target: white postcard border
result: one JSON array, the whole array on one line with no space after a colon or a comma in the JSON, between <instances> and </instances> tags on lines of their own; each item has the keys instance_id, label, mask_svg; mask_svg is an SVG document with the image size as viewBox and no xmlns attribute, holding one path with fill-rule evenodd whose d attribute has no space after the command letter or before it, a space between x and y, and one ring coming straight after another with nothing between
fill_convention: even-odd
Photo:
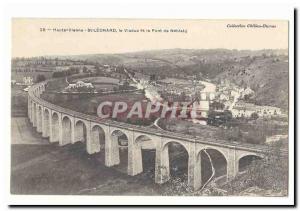
<instances>
[{"instance_id":1,"label":"white postcard border","mask_svg":"<svg viewBox=\"0 0 300 211\"><path fill-rule=\"evenodd\" d=\"M33 204L38 205L52 204L61 205L67 204L76 205L119 205L129 205L133 204L138 205L237 205L269 205L294 204L294 31L293 8L289 6L251 5L247 6L219 5L192 5L187 4L161 5L152 4L147 6L142 6L138 4L119 6L112 4L101 5L83 4L66 5L62 4L57 4L41 5L37 4L25 5L18 4L16 5L9 5L5 8L4 23L5 32L3 39L5 42L4 48L6 52L2 55L3 63L3 77L1 86L5 99L10 99L10 81L11 37L11 17L18 17L77 18L149 18L162 19L166 18L185 19L266 19L289 20L289 74L290 79L289 84L289 106L289 142L289 197L238 197L234 196L228 197L173 197L151 196L91 196L29 195L10 195L10 158L10 105L7 103L1 103L1 112L3 112L1 124L1 128L4 135L1 143L2 155L2 162L5 168L5 174L1 174L1 180L5 182L5 196L7 204L14 205L18 204L27 205Z\"/></svg>"}]
</instances>

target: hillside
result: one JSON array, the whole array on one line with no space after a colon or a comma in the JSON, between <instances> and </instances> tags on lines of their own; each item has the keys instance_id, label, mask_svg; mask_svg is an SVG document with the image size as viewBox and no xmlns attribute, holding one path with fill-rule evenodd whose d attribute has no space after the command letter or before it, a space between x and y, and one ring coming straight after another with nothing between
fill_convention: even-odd
<instances>
[{"instance_id":1,"label":"hillside","mask_svg":"<svg viewBox=\"0 0 300 211\"><path fill-rule=\"evenodd\" d=\"M286 109L288 108L288 62L286 57L282 56L274 56L270 57L262 57L254 58L251 62L247 64L247 59L239 65L234 63L233 68L227 69L216 77L216 79L223 79L225 78L242 86L249 85L255 92L254 103L261 105L268 105L280 107Z\"/></svg>"},{"instance_id":2,"label":"hillside","mask_svg":"<svg viewBox=\"0 0 300 211\"><path fill-rule=\"evenodd\" d=\"M88 55L68 56L62 58L67 58L85 60L101 64L122 65L130 69L147 74L155 74L170 77L198 76L198 78L207 79L217 82L222 79L226 79L242 86L250 86L256 93L254 101L258 104L276 106L287 109L288 103L288 61L287 50L262 50L256 51L244 50L212 49L208 50L202 49L168 49L166 50L159 50L119 54L110 54L106 55L102 54Z\"/></svg>"}]
</instances>

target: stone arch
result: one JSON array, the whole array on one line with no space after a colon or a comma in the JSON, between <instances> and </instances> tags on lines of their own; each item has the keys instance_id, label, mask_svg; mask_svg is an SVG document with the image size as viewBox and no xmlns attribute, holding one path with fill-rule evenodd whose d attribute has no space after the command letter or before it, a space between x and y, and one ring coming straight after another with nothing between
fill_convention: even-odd
<instances>
[{"instance_id":1,"label":"stone arch","mask_svg":"<svg viewBox=\"0 0 300 211\"><path fill-rule=\"evenodd\" d=\"M51 142L58 142L59 140L59 130L60 132L59 125L59 116L57 112L53 112L51 116L52 120L52 133Z\"/></svg>"},{"instance_id":2,"label":"stone arch","mask_svg":"<svg viewBox=\"0 0 300 211\"><path fill-rule=\"evenodd\" d=\"M183 180L187 180L188 173L189 153L188 149L183 143L176 141L170 141L166 143L165 143L162 149L163 153L163 154L167 155L168 165L165 167L168 167L167 171L170 177L178 177L182 179Z\"/></svg>"},{"instance_id":3,"label":"stone arch","mask_svg":"<svg viewBox=\"0 0 300 211\"><path fill-rule=\"evenodd\" d=\"M92 150L93 153L95 153L103 150L105 153L105 132L103 128L99 125L94 125L91 129L91 139L90 146Z\"/></svg>"},{"instance_id":4,"label":"stone arch","mask_svg":"<svg viewBox=\"0 0 300 211\"><path fill-rule=\"evenodd\" d=\"M84 121L80 120L77 120L75 123L75 132L74 130L75 135L74 140L75 138L74 143L77 142L87 142L87 126Z\"/></svg>"},{"instance_id":5,"label":"stone arch","mask_svg":"<svg viewBox=\"0 0 300 211\"><path fill-rule=\"evenodd\" d=\"M186 144L176 140L172 140L165 142L163 145L162 149L165 150L171 142L172 143L174 144L174 143L183 146L181 147L185 147L184 148L189 154L188 146Z\"/></svg>"},{"instance_id":6,"label":"stone arch","mask_svg":"<svg viewBox=\"0 0 300 211\"><path fill-rule=\"evenodd\" d=\"M147 135L140 135L135 138L135 143L139 145L143 145L141 144L151 140L153 139L149 136Z\"/></svg>"},{"instance_id":7,"label":"stone arch","mask_svg":"<svg viewBox=\"0 0 300 211\"><path fill-rule=\"evenodd\" d=\"M119 165L118 167L122 172L127 173L128 169L128 143L129 139L127 133L126 135L125 131L119 129L115 129L110 133L111 139L110 147L111 145L111 161L112 165Z\"/></svg>"},{"instance_id":8,"label":"stone arch","mask_svg":"<svg viewBox=\"0 0 300 211\"><path fill-rule=\"evenodd\" d=\"M253 162L257 160L261 160L263 157L259 155L252 153L248 154L246 154L239 157L238 160L237 165L238 163L237 168L237 172L242 172L246 170L249 165Z\"/></svg>"},{"instance_id":9,"label":"stone arch","mask_svg":"<svg viewBox=\"0 0 300 211\"><path fill-rule=\"evenodd\" d=\"M71 143L72 141L72 121L69 117L65 115L65 116L62 117L62 141L61 145L65 145Z\"/></svg>"},{"instance_id":10,"label":"stone arch","mask_svg":"<svg viewBox=\"0 0 300 211\"><path fill-rule=\"evenodd\" d=\"M153 138L147 135L140 135L138 136L137 136L134 142L138 147L138 151L136 150L135 154L136 156L137 152L140 159L140 161L135 161L137 162L141 162L137 165L139 165L139 173L144 172L147 177L152 179L153 177L154 179L155 171L155 164L156 152L155 143L153 142Z\"/></svg>"},{"instance_id":11,"label":"stone arch","mask_svg":"<svg viewBox=\"0 0 300 211\"><path fill-rule=\"evenodd\" d=\"M44 127L43 133L44 137L49 137L50 135L50 128L51 128L50 126L51 122L50 124L50 119L51 115L50 114L50 110L46 108L44 108L44 119L43 126L44 124L43 128Z\"/></svg>"},{"instance_id":12,"label":"stone arch","mask_svg":"<svg viewBox=\"0 0 300 211\"><path fill-rule=\"evenodd\" d=\"M209 179L213 176L216 177L222 177L226 178L228 171L228 159L224 151L223 150L216 147L210 146L206 146L199 151L196 158L198 165L201 165L201 173L200 171L201 177L201 184L204 184Z\"/></svg>"},{"instance_id":13,"label":"stone arch","mask_svg":"<svg viewBox=\"0 0 300 211\"><path fill-rule=\"evenodd\" d=\"M112 131L111 134L112 140L114 137L116 141L117 140L119 146L128 146L128 136L125 131L118 129L116 129Z\"/></svg>"},{"instance_id":14,"label":"stone arch","mask_svg":"<svg viewBox=\"0 0 300 211\"><path fill-rule=\"evenodd\" d=\"M117 133L120 134L121 133L126 135L127 137L127 132L125 130L118 128L110 128L110 136L115 135L117 135Z\"/></svg>"}]
</instances>

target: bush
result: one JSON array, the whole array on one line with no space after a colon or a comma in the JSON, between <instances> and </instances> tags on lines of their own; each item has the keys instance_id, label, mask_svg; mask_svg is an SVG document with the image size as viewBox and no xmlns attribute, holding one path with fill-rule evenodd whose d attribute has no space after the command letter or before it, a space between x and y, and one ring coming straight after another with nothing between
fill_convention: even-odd
<instances>
[{"instance_id":1,"label":"bush","mask_svg":"<svg viewBox=\"0 0 300 211\"><path fill-rule=\"evenodd\" d=\"M209 125L218 126L226 123L231 121L232 119L232 115L231 111L226 110L223 112L210 111L208 115L208 123Z\"/></svg>"},{"instance_id":2,"label":"bush","mask_svg":"<svg viewBox=\"0 0 300 211\"><path fill-rule=\"evenodd\" d=\"M52 76L54 78L62 77L66 75L65 72L54 72Z\"/></svg>"},{"instance_id":3,"label":"bush","mask_svg":"<svg viewBox=\"0 0 300 211\"><path fill-rule=\"evenodd\" d=\"M253 161L249 166L245 174L239 176L225 186L228 191L232 194L237 194L242 191L250 187L257 187L266 190L270 190L274 193L275 192L287 192L288 184L288 162L287 158L280 157L280 150L281 146L276 146L276 150L268 154L264 159L258 160Z\"/></svg>"},{"instance_id":4,"label":"bush","mask_svg":"<svg viewBox=\"0 0 300 211\"><path fill-rule=\"evenodd\" d=\"M259 118L258 114L256 113L252 113L251 115L251 119L254 119L255 120Z\"/></svg>"},{"instance_id":5,"label":"bush","mask_svg":"<svg viewBox=\"0 0 300 211\"><path fill-rule=\"evenodd\" d=\"M46 80L46 77L44 75L40 74L38 75L37 76L36 80L37 84L39 82L41 82Z\"/></svg>"}]
</instances>

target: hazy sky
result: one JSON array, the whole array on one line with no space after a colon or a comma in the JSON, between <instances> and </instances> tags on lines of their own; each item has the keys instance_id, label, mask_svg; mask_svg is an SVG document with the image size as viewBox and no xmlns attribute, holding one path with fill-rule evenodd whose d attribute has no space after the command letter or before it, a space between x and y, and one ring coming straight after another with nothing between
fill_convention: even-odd
<instances>
[{"instance_id":1,"label":"hazy sky","mask_svg":"<svg viewBox=\"0 0 300 211\"><path fill-rule=\"evenodd\" d=\"M99 19L21 19L12 19L12 57L25 57L49 55L72 55L83 54L106 53L118 53L157 49L169 49L173 48L196 49L224 48L231 49L284 49L288 48L288 22L284 21L222 20L161 20ZM118 32L54 32L53 29L63 29L67 29L71 28L84 30L93 29L116 29ZM275 28L249 28L247 24L256 24L261 25L265 24L275 26ZM124 29L145 30L145 32L125 32ZM188 33L180 32L170 32L171 29L177 29L186 30ZM152 29L156 30L163 29L169 30L169 32L153 32ZM246 27L227 27L233 24L241 24ZM42 27L46 29L46 32L41 31Z\"/></svg>"}]
</instances>

